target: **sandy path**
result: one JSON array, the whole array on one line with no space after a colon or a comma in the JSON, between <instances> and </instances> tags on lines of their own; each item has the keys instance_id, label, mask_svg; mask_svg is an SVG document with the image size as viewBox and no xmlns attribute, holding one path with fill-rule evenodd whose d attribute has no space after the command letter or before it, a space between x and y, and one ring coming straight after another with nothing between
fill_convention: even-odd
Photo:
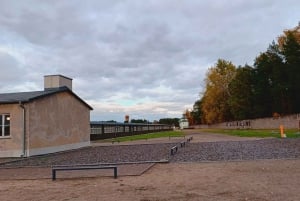
<instances>
[{"instance_id":1,"label":"sandy path","mask_svg":"<svg viewBox=\"0 0 300 201\"><path fill-rule=\"evenodd\" d=\"M1 181L0 186L0 200L10 201L11 200L22 200L26 201L39 200L68 200L77 201L81 200L92 201L119 200L130 201L134 200L145 201L149 201L210 200L268 200L272 201L291 200L300 200L299 190L300 182L300 160L261 160L263 161L196 163L181 163L157 164L147 172L140 176L127 176L116 179L106 177L83 179L72 179L60 180L53 182L49 179L35 180L15 180Z\"/></svg>"}]
</instances>

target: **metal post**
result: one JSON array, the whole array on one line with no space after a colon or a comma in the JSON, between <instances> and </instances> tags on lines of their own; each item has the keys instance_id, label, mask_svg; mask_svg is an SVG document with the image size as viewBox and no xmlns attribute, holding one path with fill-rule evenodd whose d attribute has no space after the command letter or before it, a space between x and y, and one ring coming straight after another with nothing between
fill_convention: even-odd
<instances>
[{"instance_id":1,"label":"metal post","mask_svg":"<svg viewBox=\"0 0 300 201\"><path fill-rule=\"evenodd\" d=\"M56 180L56 170L54 169L52 169L52 180Z\"/></svg>"},{"instance_id":2,"label":"metal post","mask_svg":"<svg viewBox=\"0 0 300 201\"><path fill-rule=\"evenodd\" d=\"M114 167L114 177L116 180L117 176L117 167Z\"/></svg>"}]
</instances>

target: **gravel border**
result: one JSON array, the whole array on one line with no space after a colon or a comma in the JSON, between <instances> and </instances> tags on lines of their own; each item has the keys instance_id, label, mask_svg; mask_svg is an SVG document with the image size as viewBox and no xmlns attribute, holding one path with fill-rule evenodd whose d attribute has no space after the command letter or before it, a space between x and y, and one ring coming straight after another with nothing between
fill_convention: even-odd
<instances>
[{"instance_id":1,"label":"gravel border","mask_svg":"<svg viewBox=\"0 0 300 201\"><path fill-rule=\"evenodd\" d=\"M227 161L248 160L271 159L296 159L300 158L300 138L295 139L266 139L246 141L234 141L212 142L192 143L182 149L181 148L175 156L171 160L171 162L192 162L215 161Z\"/></svg>"},{"instance_id":2,"label":"gravel border","mask_svg":"<svg viewBox=\"0 0 300 201\"><path fill-rule=\"evenodd\" d=\"M58 153L39 156L35 156L15 161L0 163L0 168L15 167L49 167L55 165L67 165L90 164L94 164L98 163L104 164L145 163L151 161L190 162L217 161L253 160L264 159L289 159L291 158L300 159L300 138L292 139L288 139L267 139L244 141L232 141L210 142L188 143L182 148L179 143L140 144L134 145L94 146ZM176 145L178 146L178 150L174 155L170 156L170 148Z\"/></svg>"},{"instance_id":3,"label":"gravel border","mask_svg":"<svg viewBox=\"0 0 300 201\"><path fill-rule=\"evenodd\" d=\"M155 161L160 161L164 162L169 160L169 148L175 144L169 143L164 144L157 144L135 145L93 146L88 147L64 152L57 153L38 156L34 156L4 163L0 163L0 168L3 167L47 167L63 165L95 164L108 164L143 163L147 163Z\"/></svg>"}]
</instances>

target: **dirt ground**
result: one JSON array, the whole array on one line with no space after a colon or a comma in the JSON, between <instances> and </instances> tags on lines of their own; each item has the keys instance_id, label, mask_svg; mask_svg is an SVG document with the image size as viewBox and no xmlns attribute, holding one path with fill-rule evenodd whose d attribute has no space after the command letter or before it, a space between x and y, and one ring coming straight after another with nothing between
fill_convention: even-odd
<instances>
[{"instance_id":1,"label":"dirt ground","mask_svg":"<svg viewBox=\"0 0 300 201\"><path fill-rule=\"evenodd\" d=\"M53 182L49 179L29 180L2 180L0 184L0 200L6 201L15 200L33 201L34 200L46 201L51 200L68 200L77 201L81 200L92 201L112 201L119 200L130 201L134 200L143 201L152 201L219 200L244 200L279 201L286 200L293 201L300 200L299 190L300 184L300 160L264 160L260 161L197 163L179 163L157 164L141 176L122 176L117 179L110 177L59 179Z\"/></svg>"},{"instance_id":2,"label":"dirt ground","mask_svg":"<svg viewBox=\"0 0 300 201\"><path fill-rule=\"evenodd\" d=\"M31 180L48 179L52 179L52 169L49 167L23 167L19 168L0 168L0 187L3 180ZM103 169L99 170L92 170L86 171L88 170L66 171L60 171L56 172L57 179L85 178L102 177L106 176L107 177L113 177L114 173L113 174L113 169ZM141 175L151 168L151 167L156 164L152 163L145 163L141 164L129 164L117 165L118 170L117 171L118 176L137 176Z\"/></svg>"},{"instance_id":3,"label":"dirt ground","mask_svg":"<svg viewBox=\"0 0 300 201\"><path fill-rule=\"evenodd\" d=\"M91 178L89 175L75 176L58 175L58 179L55 181L50 180L50 169L20 169L19 171L6 169L0 169L0 200L7 201L13 200L36 201L45 201L52 200L65 201L69 200L76 201L115 201L119 200L124 201L194 201L202 200L255 201L300 201L300 160L289 160L266 160L234 162L170 163L159 164L132 169L133 174L124 174L120 169L120 176L116 179L113 178L111 172ZM201 134L190 133L194 138L192 142L246 140L242 138L221 135ZM135 174L136 170L140 170L140 174ZM165 142L170 139L164 139ZM162 140L157 141L159 144Z\"/></svg>"}]
</instances>

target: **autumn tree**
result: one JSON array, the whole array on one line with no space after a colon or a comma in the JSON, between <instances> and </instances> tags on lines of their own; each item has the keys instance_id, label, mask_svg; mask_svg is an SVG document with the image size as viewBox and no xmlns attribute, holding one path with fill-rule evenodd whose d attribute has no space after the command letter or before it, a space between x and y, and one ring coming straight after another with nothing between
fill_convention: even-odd
<instances>
[{"instance_id":1,"label":"autumn tree","mask_svg":"<svg viewBox=\"0 0 300 201\"><path fill-rule=\"evenodd\" d=\"M282 35L278 37L278 44L281 50L282 48L283 50L283 46L286 45L287 36L290 35L292 35L294 37L298 44L300 44L300 21L298 25L294 28L285 30Z\"/></svg>"},{"instance_id":2,"label":"autumn tree","mask_svg":"<svg viewBox=\"0 0 300 201\"><path fill-rule=\"evenodd\" d=\"M221 59L218 60L215 66L211 67L206 74L205 83L205 88L201 99L195 103L192 113L194 121L201 116L201 123L215 123L232 120L239 120L251 118L269 117L275 114L275 116L296 113L300 113L300 22L297 27L284 31L282 35L278 37L277 41L273 41L265 52L260 53L255 59L253 67L247 66L236 68L232 63ZM196 110L200 105L200 111Z\"/></svg>"},{"instance_id":3,"label":"autumn tree","mask_svg":"<svg viewBox=\"0 0 300 201\"><path fill-rule=\"evenodd\" d=\"M300 42L300 33L293 30L291 31L285 31L278 39L278 43L273 42L269 47L266 52L261 53L256 59L254 64L255 72L254 76L255 82L253 90L255 98L254 101L255 106L254 110L257 117L262 117L271 116L273 113L286 114L296 113L300 112L300 105L298 104L300 100Z\"/></svg>"},{"instance_id":4,"label":"autumn tree","mask_svg":"<svg viewBox=\"0 0 300 201\"><path fill-rule=\"evenodd\" d=\"M189 123L189 125L194 125L194 120L192 114L190 110L186 109L183 114L183 117L187 119Z\"/></svg>"},{"instance_id":5,"label":"autumn tree","mask_svg":"<svg viewBox=\"0 0 300 201\"><path fill-rule=\"evenodd\" d=\"M229 89L229 85L232 80L235 76L236 72L236 67L230 62L225 60L219 59L214 67L211 67L208 71L205 81L206 87L202 99L202 103L201 107L203 114L203 120L207 123L215 123L222 122L228 120L232 118L229 105L228 103L228 99L230 95Z\"/></svg>"}]
</instances>

